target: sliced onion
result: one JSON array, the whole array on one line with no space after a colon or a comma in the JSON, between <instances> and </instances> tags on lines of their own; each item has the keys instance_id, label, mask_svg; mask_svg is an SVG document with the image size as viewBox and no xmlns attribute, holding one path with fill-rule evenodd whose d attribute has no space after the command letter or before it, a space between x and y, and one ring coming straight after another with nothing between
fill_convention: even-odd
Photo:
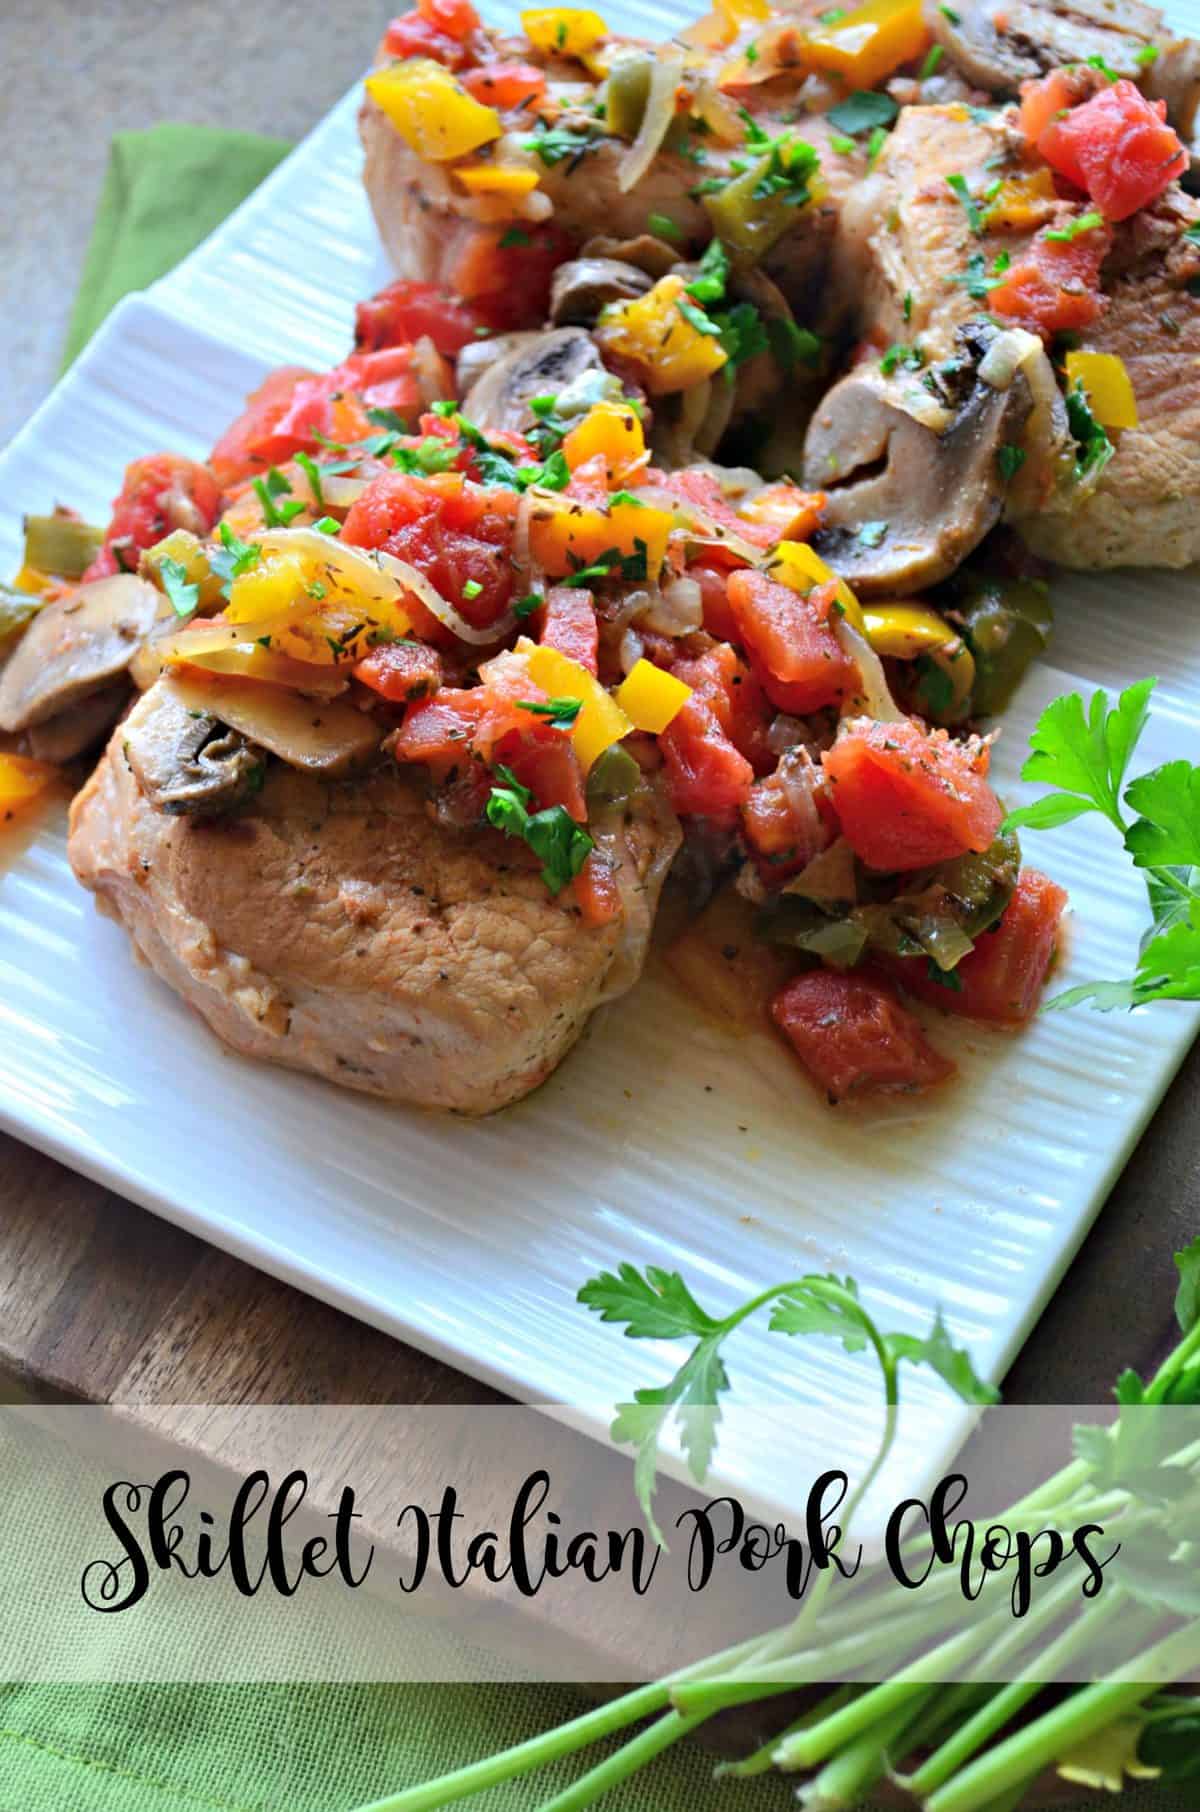
<instances>
[{"instance_id":1,"label":"sliced onion","mask_svg":"<svg viewBox=\"0 0 1200 1812\"><path fill-rule=\"evenodd\" d=\"M673 637L687 635L703 627L702 589L695 579L679 577L671 580L659 590L650 594L649 607L639 613L638 621L642 627Z\"/></svg>"},{"instance_id":2,"label":"sliced onion","mask_svg":"<svg viewBox=\"0 0 1200 1812\"><path fill-rule=\"evenodd\" d=\"M681 498L662 487L648 485L638 487L634 494L640 501L674 513L677 523L687 532L688 538L698 546L712 545L726 548L751 565L759 565L763 556L763 549L713 521L702 508L691 501Z\"/></svg>"},{"instance_id":3,"label":"sliced onion","mask_svg":"<svg viewBox=\"0 0 1200 1812\"><path fill-rule=\"evenodd\" d=\"M622 193L630 192L641 179L657 154L675 117L675 97L683 67L683 52L677 47L669 45L659 50L650 81L647 102L637 136L620 160L617 169L618 186Z\"/></svg>"},{"instance_id":4,"label":"sliced onion","mask_svg":"<svg viewBox=\"0 0 1200 1812\"><path fill-rule=\"evenodd\" d=\"M448 365L428 335L422 335L413 343L412 370L419 384L422 402L428 407L436 402L455 396L453 377Z\"/></svg>"},{"instance_id":5,"label":"sliced onion","mask_svg":"<svg viewBox=\"0 0 1200 1812\"><path fill-rule=\"evenodd\" d=\"M783 713L779 713L772 719L767 732L767 745L772 753L781 756L794 747L804 742L809 733L808 728L802 719Z\"/></svg>"},{"instance_id":6,"label":"sliced onion","mask_svg":"<svg viewBox=\"0 0 1200 1812\"><path fill-rule=\"evenodd\" d=\"M898 708L891 694L879 656L865 639L840 614L834 623L835 633L845 653L855 661L859 672L861 691L858 699L849 703L864 706L867 714L878 722L895 722L903 720L906 714Z\"/></svg>"},{"instance_id":7,"label":"sliced onion","mask_svg":"<svg viewBox=\"0 0 1200 1812\"><path fill-rule=\"evenodd\" d=\"M511 608L493 623L483 628L477 628L466 621L456 607L441 595L417 568L382 551L376 555L385 572L397 580L401 591L411 594L433 615L463 641L475 646L487 646L499 641L511 631L517 620Z\"/></svg>"},{"instance_id":8,"label":"sliced onion","mask_svg":"<svg viewBox=\"0 0 1200 1812\"><path fill-rule=\"evenodd\" d=\"M692 106L692 113L702 120L717 141L731 145L741 143L745 136L745 127L736 110L720 91L711 79L705 79L699 84Z\"/></svg>"},{"instance_id":9,"label":"sliced onion","mask_svg":"<svg viewBox=\"0 0 1200 1812\"><path fill-rule=\"evenodd\" d=\"M626 993L640 975L644 963L662 881L682 842L680 821L654 782L648 781L630 803L612 812L593 816L588 825L598 852L607 858L613 870L622 910L621 937L606 975L598 1005ZM653 851L652 860L644 867L638 862L638 852L648 845L636 835L639 823L650 832L648 848Z\"/></svg>"},{"instance_id":10,"label":"sliced onion","mask_svg":"<svg viewBox=\"0 0 1200 1812\"><path fill-rule=\"evenodd\" d=\"M633 627L627 627L622 634L618 648L618 658L623 674L627 676L644 654L644 640Z\"/></svg>"},{"instance_id":11,"label":"sliced onion","mask_svg":"<svg viewBox=\"0 0 1200 1812\"><path fill-rule=\"evenodd\" d=\"M331 508L341 510L348 510L361 496L367 487L369 480L361 478L355 478L345 474L322 475L321 482L322 496L326 505Z\"/></svg>"}]
</instances>

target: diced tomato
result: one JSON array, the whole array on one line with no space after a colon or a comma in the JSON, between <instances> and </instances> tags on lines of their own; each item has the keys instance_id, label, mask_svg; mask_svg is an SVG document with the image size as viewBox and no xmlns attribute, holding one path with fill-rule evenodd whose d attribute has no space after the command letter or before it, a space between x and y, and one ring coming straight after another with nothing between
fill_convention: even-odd
<instances>
[{"instance_id":1,"label":"diced tomato","mask_svg":"<svg viewBox=\"0 0 1200 1812\"><path fill-rule=\"evenodd\" d=\"M755 569L732 572L728 582L728 599L743 642L753 655L767 696L780 710L801 716L836 702L850 694L858 683L857 669L850 655L844 651L829 621L834 599L833 586L817 587L806 597Z\"/></svg>"},{"instance_id":2,"label":"diced tomato","mask_svg":"<svg viewBox=\"0 0 1200 1812\"><path fill-rule=\"evenodd\" d=\"M384 49L391 56L399 59L428 58L441 64L452 71L459 71L469 60L469 54L466 47L428 22L417 13L410 13L392 21L384 36Z\"/></svg>"},{"instance_id":3,"label":"diced tomato","mask_svg":"<svg viewBox=\"0 0 1200 1812\"><path fill-rule=\"evenodd\" d=\"M413 342L424 336L429 338L443 357L454 358L466 344L473 342L486 327L482 317L465 303L435 285L402 278L357 306L355 341L358 352L369 352Z\"/></svg>"},{"instance_id":4,"label":"diced tomato","mask_svg":"<svg viewBox=\"0 0 1200 1812\"><path fill-rule=\"evenodd\" d=\"M474 627L484 628L507 609L514 583L510 554L518 494L502 488L485 489L452 472L421 478L391 470L375 478L350 509L342 533L342 540L358 546L381 549L415 566ZM418 635L444 647L454 641L453 633L414 599L405 600Z\"/></svg>"},{"instance_id":5,"label":"diced tomato","mask_svg":"<svg viewBox=\"0 0 1200 1812\"><path fill-rule=\"evenodd\" d=\"M467 72L463 75L463 84L476 101L504 112L522 107L542 96L546 87L545 75L541 70L530 64L519 62L493 63Z\"/></svg>"},{"instance_id":6,"label":"diced tomato","mask_svg":"<svg viewBox=\"0 0 1200 1812\"><path fill-rule=\"evenodd\" d=\"M738 627L728 600L727 591L729 568L705 562L689 566L686 575L700 584L704 626L707 632L719 640L727 642L737 641L739 634Z\"/></svg>"},{"instance_id":7,"label":"diced tomato","mask_svg":"<svg viewBox=\"0 0 1200 1812\"><path fill-rule=\"evenodd\" d=\"M463 689L443 688L433 697L419 700L408 707L402 724L392 740L392 751L397 761L421 763L443 770L470 760L472 739L486 703L482 688Z\"/></svg>"},{"instance_id":8,"label":"diced tomato","mask_svg":"<svg viewBox=\"0 0 1200 1812\"><path fill-rule=\"evenodd\" d=\"M441 662L436 650L423 643L406 640L381 645L354 666L354 676L391 703L409 703L437 692L442 680Z\"/></svg>"},{"instance_id":9,"label":"diced tomato","mask_svg":"<svg viewBox=\"0 0 1200 1812\"><path fill-rule=\"evenodd\" d=\"M587 809L581 767L569 735L548 726L545 719L526 713L529 729L514 733L496 746L495 758L511 770L521 784L529 789L533 797L533 810L561 805L579 823L586 823Z\"/></svg>"},{"instance_id":10,"label":"diced tomato","mask_svg":"<svg viewBox=\"0 0 1200 1812\"><path fill-rule=\"evenodd\" d=\"M892 872L911 870L945 861L969 851L982 852L993 843L1004 813L987 780L990 755L987 742L974 737L963 743L952 740L943 729L927 733L912 721L878 722L863 718L849 723L822 758L840 825L856 854L871 868Z\"/></svg>"},{"instance_id":11,"label":"diced tomato","mask_svg":"<svg viewBox=\"0 0 1200 1812\"><path fill-rule=\"evenodd\" d=\"M375 431L366 411L373 406L394 410L410 423L416 420L422 401L420 385L411 368L411 346L394 346L372 352L356 353L328 373L315 374L293 366L274 371L249 399L247 408L220 439L210 458L217 480L224 488L285 462L300 451L319 451L318 435L343 444L364 438Z\"/></svg>"},{"instance_id":12,"label":"diced tomato","mask_svg":"<svg viewBox=\"0 0 1200 1812\"><path fill-rule=\"evenodd\" d=\"M1035 1012L1057 944L1060 921L1069 899L1064 890L1037 870L1023 868L1014 893L997 927L978 936L975 947L955 968L956 986L948 987L931 976L927 961L913 958L894 959L889 968L905 989L953 1014L1009 1025L1025 1024Z\"/></svg>"},{"instance_id":13,"label":"diced tomato","mask_svg":"<svg viewBox=\"0 0 1200 1812\"><path fill-rule=\"evenodd\" d=\"M784 539L807 542L820 526L828 498L824 492L807 492L789 480L780 480L765 487L742 505L739 514L742 535L765 549Z\"/></svg>"},{"instance_id":14,"label":"diced tomato","mask_svg":"<svg viewBox=\"0 0 1200 1812\"><path fill-rule=\"evenodd\" d=\"M598 625L591 593L583 588L560 586L549 589L541 616L540 641L570 657L594 675L598 670Z\"/></svg>"},{"instance_id":15,"label":"diced tomato","mask_svg":"<svg viewBox=\"0 0 1200 1812\"><path fill-rule=\"evenodd\" d=\"M620 916L622 910L620 896L615 874L607 859L594 849L587 857L574 882L575 897L580 908L583 923L590 927L599 927L611 922Z\"/></svg>"},{"instance_id":16,"label":"diced tomato","mask_svg":"<svg viewBox=\"0 0 1200 1812\"><path fill-rule=\"evenodd\" d=\"M718 825L732 826L749 793L754 776L753 768L728 738L711 706L698 694L692 694L657 741L668 775L673 806L680 814L706 817Z\"/></svg>"},{"instance_id":17,"label":"diced tomato","mask_svg":"<svg viewBox=\"0 0 1200 1812\"><path fill-rule=\"evenodd\" d=\"M1058 116L1089 99L1107 80L1101 73L1084 64L1051 70L1045 77L1021 84L1020 127L1029 145L1036 148L1041 135Z\"/></svg>"},{"instance_id":18,"label":"diced tomato","mask_svg":"<svg viewBox=\"0 0 1200 1812\"><path fill-rule=\"evenodd\" d=\"M481 227L469 234L457 254L449 280L455 292L479 311L493 330L505 331L540 325L549 312L550 283L554 271L573 251L573 240L553 221L516 228Z\"/></svg>"},{"instance_id":19,"label":"diced tomato","mask_svg":"<svg viewBox=\"0 0 1200 1812\"><path fill-rule=\"evenodd\" d=\"M990 290L988 305L992 312L1016 320L1048 341L1056 334L1086 327L1098 317L1104 304L1099 271L1113 238L1107 227L1098 227L1067 240L1047 240L1044 228L1006 273L1003 282Z\"/></svg>"},{"instance_id":20,"label":"diced tomato","mask_svg":"<svg viewBox=\"0 0 1200 1812\"><path fill-rule=\"evenodd\" d=\"M742 810L743 831L765 882L776 884L801 870L831 842L836 824L823 772L804 749L795 749L781 759L775 772L755 783Z\"/></svg>"},{"instance_id":21,"label":"diced tomato","mask_svg":"<svg viewBox=\"0 0 1200 1812\"><path fill-rule=\"evenodd\" d=\"M258 450L260 441L271 432L284 413L299 381L314 378L317 374L299 366L284 366L271 372L247 400L246 408L224 433L213 448L209 462L218 482L224 490L243 479L261 474L269 463Z\"/></svg>"},{"instance_id":22,"label":"diced tomato","mask_svg":"<svg viewBox=\"0 0 1200 1812\"><path fill-rule=\"evenodd\" d=\"M714 712L725 734L758 773L767 773L775 764L776 757L769 747L767 734L772 711L758 681L729 643L718 643L700 655L675 661L672 666L675 676L698 692Z\"/></svg>"},{"instance_id":23,"label":"diced tomato","mask_svg":"<svg viewBox=\"0 0 1200 1812\"><path fill-rule=\"evenodd\" d=\"M1166 123L1166 101L1149 101L1131 81L1123 79L1104 87L1090 100L1068 112L1065 118L1052 117L1037 139L1037 150L1057 172L1085 191L1109 221L1122 221L1163 193L1188 168L1188 155L1176 132Z\"/></svg>"},{"instance_id":24,"label":"diced tomato","mask_svg":"<svg viewBox=\"0 0 1200 1812\"><path fill-rule=\"evenodd\" d=\"M463 41L480 27L480 17L470 0L417 0L417 10L422 17L454 39Z\"/></svg>"},{"instance_id":25,"label":"diced tomato","mask_svg":"<svg viewBox=\"0 0 1200 1812\"><path fill-rule=\"evenodd\" d=\"M158 453L132 462L126 470L122 488L114 503L103 547L82 577L89 580L136 569L140 552L150 547L174 529L187 529L203 538L216 522L221 502L217 481L208 467L176 454Z\"/></svg>"},{"instance_id":26,"label":"diced tomato","mask_svg":"<svg viewBox=\"0 0 1200 1812\"><path fill-rule=\"evenodd\" d=\"M326 376L325 383L334 382L343 390L351 390L369 406L391 409L415 420L422 400L419 383L412 369L412 348L406 344L353 354Z\"/></svg>"},{"instance_id":27,"label":"diced tomato","mask_svg":"<svg viewBox=\"0 0 1200 1812\"><path fill-rule=\"evenodd\" d=\"M917 1019L903 1006L890 982L874 973L813 970L796 977L773 999L771 1015L818 1087L835 1103L850 1094L899 1089L918 1090L937 1084L954 1073L954 1065L930 1045Z\"/></svg>"}]
</instances>

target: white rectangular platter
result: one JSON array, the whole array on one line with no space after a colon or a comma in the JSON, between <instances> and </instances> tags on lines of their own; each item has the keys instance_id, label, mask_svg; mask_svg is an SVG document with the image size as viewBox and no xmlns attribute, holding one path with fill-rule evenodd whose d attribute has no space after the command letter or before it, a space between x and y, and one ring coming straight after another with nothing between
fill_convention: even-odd
<instances>
[{"instance_id":1,"label":"white rectangular platter","mask_svg":"<svg viewBox=\"0 0 1200 1812\"><path fill-rule=\"evenodd\" d=\"M126 940L72 880L58 817L0 871L0 1121L13 1133L245 1259L526 1400L582 1407L598 1433L618 1396L667 1376L681 1354L629 1344L574 1302L585 1278L624 1259L679 1269L704 1301L721 1310L766 1284L813 1268L852 1273L885 1326L922 1328L939 1305L984 1372L998 1379L1043 1309L1200 1025L1192 1007L1049 1016L1015 1039L979 1028L937 1034L960 1058L963 1077L938 1099L864 1113L822 1107L783 1050L766 1038L734 1039L696 1016L678 992L652 974L630 998L602 1012L579 1048L534 1099L480 1124L388 1107L229 1055L179 1001L132 959ZM102 521L127 460L163 446L201 457L265 369L281 362L335 363L350 342L353 302L387 279L359 181L352 94L223 228L150 293L126 301L0 461L0 572L19 563L20 514L63 499ZM1028 729L1058 691L1161 675L1145 766L1178 754L1200 759L1200 652L1194 626L1195 576L1124 575L1057 582L1055 668L1035 671L1010 712L995 760L998 788L1015 802ZM1106 831L1085 819L1025 849L1072 892L1073 921L1063 983L1128 973L1144 914L1143 893ZM869 1449L877 1388L868 1366L821 1341L787 1346L750 1325L739 1336L734 1376L740 1397L844 1404L850 1451ZM787 1443L767 1454L734 1421L719 1458L720 1485L779 1503L820 1456L807 1452L801 1414ZM964 1432L964 1414L934 1382L914 1379L913 1404L935 1414L945 1450ZM890 1483L905 1488L937 1461L925 1433L902 1427ZM607 13L614 28L662 33L679 15L642 6Z\"/></svg>"}]
</instances>

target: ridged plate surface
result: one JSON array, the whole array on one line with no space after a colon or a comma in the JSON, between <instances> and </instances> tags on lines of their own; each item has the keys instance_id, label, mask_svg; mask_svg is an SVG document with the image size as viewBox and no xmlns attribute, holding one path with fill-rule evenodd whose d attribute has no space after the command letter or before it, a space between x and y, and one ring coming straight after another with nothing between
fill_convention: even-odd
<instances>
[{"instance_id":1,"label":"ridged plate surface","mask_svg":"<svg viewBox=\"0 0 1200 1812\"><path fill-rule=\"evenodd\" d=\"M664 1376L679 1356L629 1344L575 1305L575 1290L594 1271L625 1259L680 1268L702 1299L722 1308L766 1283L815 1267L853 1273L884 1323L920 1329L939 1304L984 1371L1000 1377L1053 1291L1200 1023L1191 1007L1049 1017L1021 1037L938 1029L961 1057L962 1081L931 1103L895 1105L876 1115L825 1110L770 1040L728 1038L656 975L597 1019L580 1047L535 1099L479 1125L390 1108L228 1055L179 1001L133 961L125 939L70 877L61 816L0 860L0 1117L13 1132L254 1263L526 1399L589 1407L599 1429L617 1396ZM353 302L386 277L360 186L351 95L222 229L147 296L128 299L0 462L0 572L18 563L20 512L64 499L101 520L127 460L160 445L201 455L269 364L336 361L349 341ZM996 755L997 784L1012 800L1028 729L1046 700L1071 685L1117 685L1151 671L1163 676L1144 764L1200 752L1200 675L1194 572L1061 581L1054 668L1036 671L1013 706ZM727 1486L779 1499L823 1457L805 1447L803 1404L840 1400L857 1450L869 1446L877 1388L869 1367L826 1343L786 1346L750 1325L739 1335L733 1374L743 1401L789 1393L799 1405L794 1435L764 1451L744 1421L731 1422L719 1467ZM1074 910L1064 982L1128 973L1145 913L1141 889L1098 820L1027 840L1027 855L1070 888ZM909 1485L936 1461L927 1423L941 1387L913 1379L924 1433L903 1429L887 1489ZM609 13L612 24L654 35L679 15L644 7ZM938 1431L946 1448L963 1432L963 1412L947 1398Z\"/></svg>"}]
</instances>

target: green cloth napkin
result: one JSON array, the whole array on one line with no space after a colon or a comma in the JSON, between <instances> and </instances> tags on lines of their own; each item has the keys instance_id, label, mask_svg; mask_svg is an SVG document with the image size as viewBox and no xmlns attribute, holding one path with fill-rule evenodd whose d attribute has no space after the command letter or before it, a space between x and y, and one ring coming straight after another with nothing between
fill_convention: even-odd
<instances>
[{"instance_id":1,"label":"green cloth napkin","mask_svg":"<svg viewBox=\"0 0 1200 1812\"><path fill-rule=\"evenodd\" d=\"M244 132L181 124L162 124L145 131L129 131L115 135L87 256L68 330L62 365L69 365L116 304L128 292L146 287L171 269L224 220L291 150L289 142Z\"/></svg>"},{"instance_id":2,"label":"green cloth napkin","mask_svg":"<svg viewBox=\"0 0 1200 1812\"><path fill-rule=\"evenodd\" d=\"M567 1688L494 1685L58 1685L13 1683L0 1687L0 1809L24 1812L338 1812L507 1746L577 1713L580 1701ZM192 126L164 125L116 136L67 342L65 362L70 362L123 294L153 282L202 240L275 166L289 147L280 141ZM711 1760L697 1745L683 1745L602 1803L611 1812L781 1812L796 1802L781 1778L714 1785ZM531 1812L570 1777L560 1772L509 1784L472 1802L482 1812ZM1120 1812L1185 1812L1184 1801L1140 1789L1121 1797ZM11 1506L17 1480L5 1478L3 1500Z\"/></svg>"}]
</instances>

